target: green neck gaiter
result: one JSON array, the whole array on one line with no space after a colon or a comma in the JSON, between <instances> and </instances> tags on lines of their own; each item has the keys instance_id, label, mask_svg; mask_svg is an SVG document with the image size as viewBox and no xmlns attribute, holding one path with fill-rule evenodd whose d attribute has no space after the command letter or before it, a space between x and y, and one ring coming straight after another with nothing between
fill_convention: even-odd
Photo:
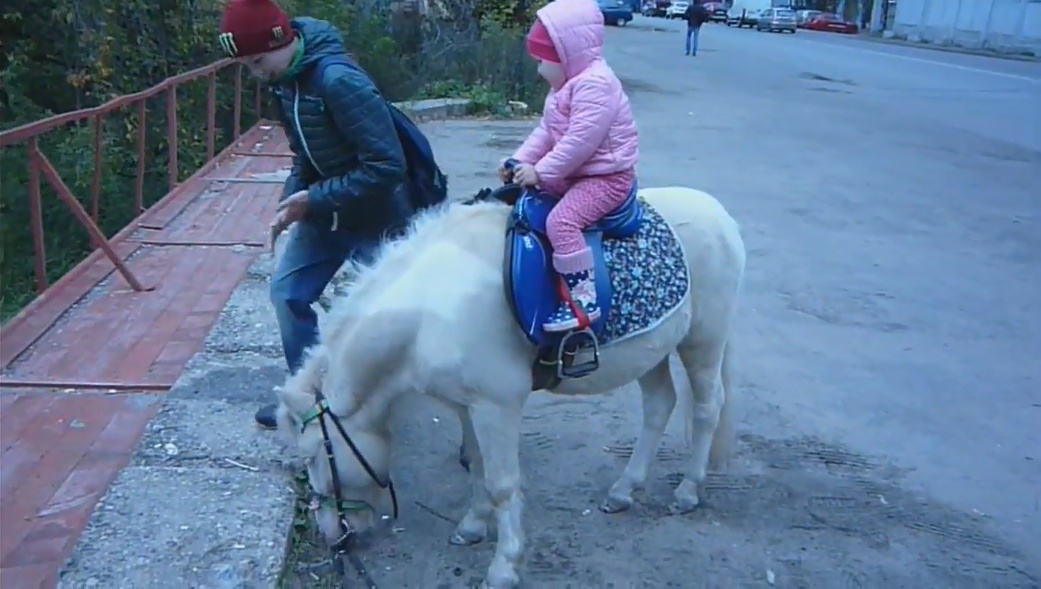
<instances>
[{"instance_id":1,"label":"green neck gaiter","mask_svg":"<svg viewBox=\"0 0 1041 589\"><path fill-rule=\"evenodd\" d=\"M293 60L285 71L280 77L279 82L286 83L292 80L299 72L302 66L305 49L305 45L303 37L298 35L297 48Z\"/></svg>"}]
</instances>

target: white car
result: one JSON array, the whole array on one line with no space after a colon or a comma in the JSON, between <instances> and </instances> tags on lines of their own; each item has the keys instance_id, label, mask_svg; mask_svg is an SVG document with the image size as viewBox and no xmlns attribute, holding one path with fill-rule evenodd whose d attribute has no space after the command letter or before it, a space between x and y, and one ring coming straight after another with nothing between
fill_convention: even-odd
<instances>
[{"instance_id":1,"label":"white car","mask_svg":"<svg viewBox=\"0 0 1041 589\"><path fill-rule=\"evenodd\" d=\"M685 18L685 13L691 2L680 0L678 1L673 1L666 10L665 17L669 19Z\"/></svg>"}]
</instances>

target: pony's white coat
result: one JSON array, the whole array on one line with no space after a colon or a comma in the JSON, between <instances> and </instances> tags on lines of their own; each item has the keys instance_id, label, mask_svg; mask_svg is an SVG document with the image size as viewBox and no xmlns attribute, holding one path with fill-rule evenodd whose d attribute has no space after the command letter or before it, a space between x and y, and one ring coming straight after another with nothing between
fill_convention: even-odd
<instances>
[{"instance_id":1,"label":"pony's white coat","mask_svg":"<svg viewBox=\"0 0 1041 589\"><path fill-rule=\"evenodd\" d=\"M332 492L331 475L322 454L320 430L315 423L299 431L299 417L314 408L314 390L320 387L362 453L382 477L387 475L390 437L386 424L389 408L401 395L412 392L434 397L457 409L462 424L463 446L471 464L472 495L470 507L450 541L459 545L483 541L491 518L497 519L498 544L485 581L489 587L516 587L525 544L522 526L521 470L518 459L521 415L530 390L534 350L514 323L503 294L503 232L510 209L497 203L450 205L420 216L406 238L386 245L372 267L362 268L344 297L335 302L326 330L302 369L277 391L280 399L279 424L307 458L312 485L324 494ZM730 423L729 340L745 266L745 249L736 223L717 200L702 191L679 187L641 189L640 194L668 221L683 244L690 270L691 290L679 309L653 329L602 349L600 369L584 379L565 381L553 392L568 395L600 394L638 380L643 394L643 427L628 464L600 507L606 512L618 512L631 506L633 492L641 488L676 401L677 389L671 379L669 356L677 351L687 373L691 392L685 419L691 455L684 480L676 487L674 510L684 513L698 505L698 488L708 469L726 465L732 433ZM377 505L382 491L371 481L340 437L334 434L334 449L344 497ZM332 541L340 533L335 513L325 507L317 515L323 534ZM371 525L371 514L349 514L356 529Z\"/></svg>"}]
</instances>

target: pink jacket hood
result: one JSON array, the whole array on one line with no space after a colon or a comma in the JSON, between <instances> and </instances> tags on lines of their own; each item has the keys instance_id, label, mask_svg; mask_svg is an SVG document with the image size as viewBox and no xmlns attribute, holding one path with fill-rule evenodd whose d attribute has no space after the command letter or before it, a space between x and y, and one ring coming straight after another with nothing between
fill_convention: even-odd
<instances>
[{"instance_id":1,"label":"pink jacket hood","mask_svg":"<svg viewBox=\"0 0 1041 589\"><path fill-rule=\"evenodd\" d=\"M596 0L554 0L538 11L537 16L543 23L560 57L567 79L559 88L551 89L546 98L542 119L525 142L513 156L520 161L533 165L546 186L584 177L606 175L633 170L638 160L638 134L630 103L620 80L604 59L602 49L605 35L603 17Z\"/></svg>"},{"instance_id":2,"label":"pink jacket hood","mask_svg":"<svg viewBox=\"0 0 1041 589\"><path fill-rule=\"evenodd\" d=\"M602 48L604 40L604 19L598 5L594 0L554 0L535 13L545 27L557 51L568 78L572 78L586 69L596 61L602 59Z\"/></svg>"}]
</instances>

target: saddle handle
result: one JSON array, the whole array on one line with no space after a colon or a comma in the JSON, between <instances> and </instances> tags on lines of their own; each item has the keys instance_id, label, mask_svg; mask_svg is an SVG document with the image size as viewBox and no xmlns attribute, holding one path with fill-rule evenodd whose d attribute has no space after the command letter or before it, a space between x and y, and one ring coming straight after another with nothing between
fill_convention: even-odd
<instances>
[{"instance_id":1,"label":"saddle handle","mask_svg":"<svg viewBox=\"0 0 1041 589\"><path fill-rule=\"evenodd\" d=\"M522 163L514 158L508 158L503 162L503 166L507 173L507 178L503 185L508 185L513 184L513 172L516 167Z\"/></svg>"}]
</instances>

